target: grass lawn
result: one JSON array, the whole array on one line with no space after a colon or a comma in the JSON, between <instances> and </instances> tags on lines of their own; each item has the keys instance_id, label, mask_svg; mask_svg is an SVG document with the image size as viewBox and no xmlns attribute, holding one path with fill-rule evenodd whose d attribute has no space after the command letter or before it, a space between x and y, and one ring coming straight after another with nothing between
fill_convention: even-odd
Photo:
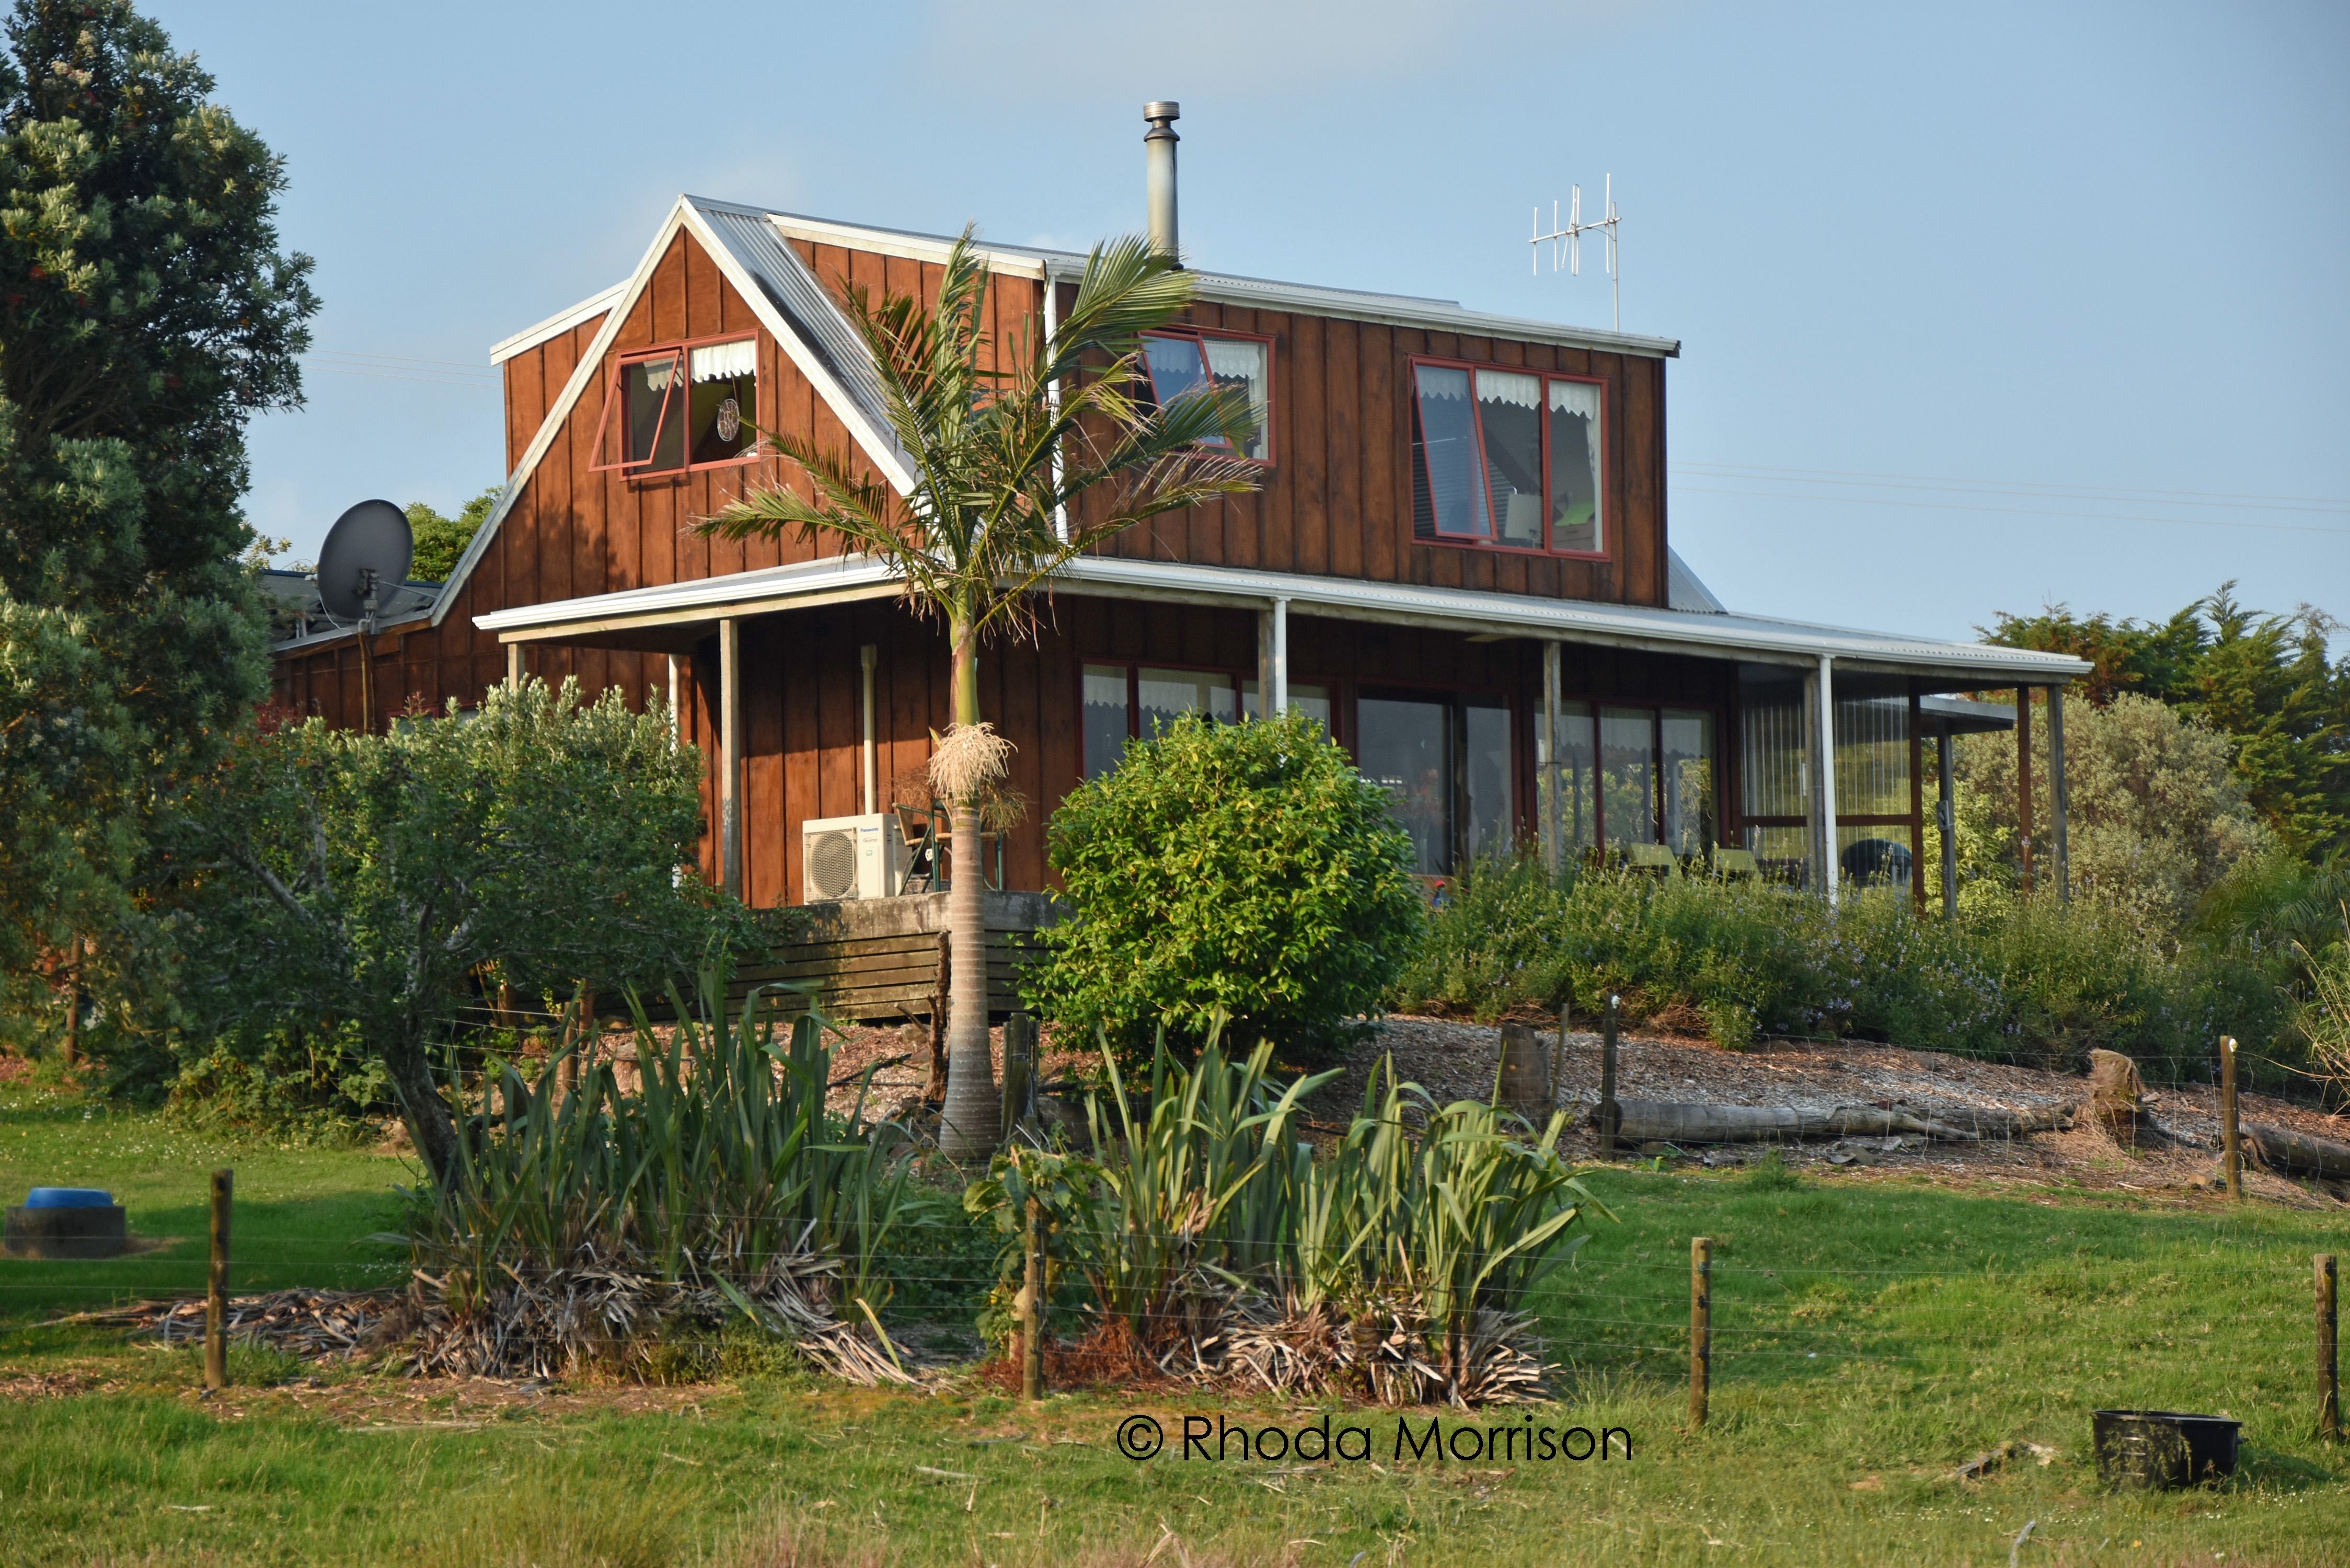
<instances>
[{"instance_id":1,"label":"grass lawn","mask_svg":"<svg viewBox=\"0 0 2350 1568\"><path fill-rule=\"evenodd\" d=\"M0 1091L0 1179L16 1200L35 1179L115 1188L141 1233L192 1237L187 1246L120 1263L0 1263L0 1539L8 1562L555 1563L1104 1563L1157 1562L1994 1563L2350 1562L2350 1450L2314 1442L2310 1254L2350 1251L2350 1213L2172 1206L2054 1189L1951 1189L1907 1181L1607 1171L1591 1179L1617 1211L1542 1304L1565 1397L1560 1406L1491 1413L1489 1428L1626 1428L1631 1459L1530 1461L1514 1436L1498 1459L1397 1458L1395 1414L1189 1396L1066 1395L1028 1409L969 1383L939 1397L856 1391L786 1372L681 1388L567 1390L539 1397L475 1384L411 1385L239 1352L232 1396L202 1403L196 1355L36 1324L65 1307L199 1283L203 1173L216 1162L239 1169L240 1291L285 1282L364 1283L398 1267L358 1239L386 1225L400 1162L365 1154L229 1145L21 1085ZM2154 1498L2103 1492L2088 1452L2089 1410L2115 1405L2224 1412L2245 1421L2245 1466L2224 1485ZM1368 1429L1369 1457L1340 1463L1180 1455L1184 1418L1295 1428L1323 1419ZM1688 1238L1715 1237L1716 1384L1708 1428L1685 1432ZM1976 1484L1941 1479L1972 1455L2011 1438L2048 1446ZM1134 1414L1157 1417L1170 1441L1147 1463L1119 1457L1113 1435ZM36 1397L71 1377L84 1392Z\"/></svg>"}]
</instances>

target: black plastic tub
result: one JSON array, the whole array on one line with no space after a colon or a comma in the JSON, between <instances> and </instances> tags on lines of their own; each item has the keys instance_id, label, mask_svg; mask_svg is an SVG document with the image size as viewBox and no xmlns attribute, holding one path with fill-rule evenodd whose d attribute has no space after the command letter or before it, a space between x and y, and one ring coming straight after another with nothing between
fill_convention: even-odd
<instances>
[{"instance_id":1,"label":"black plastic tub","mask_svg":"<svg viewBox=\"0 0 2350 1568\"><path fill-rule=\"evenodd\" d=\"M46 1260L99 1260L120 1256L127 1248L127 1216L121 1205L93 1206L78 1204L56 1207L8 1207L5 1211L5 1249L13 1255Z\"/></svg>"},{"instance_id":2,"label":"black plastic tub","mask_svg":"<svg viewBox=\"0 0 2350 1568\"><path fill-rule=\"evenodd\" d=\"M2093 1413L2093 1438L2100 1480L2112 1487L2137 1490L2178 1490L2231 1474L2237 1465L2241 1422L2220 1417L2146 1410L2100 1410Z\"/></svg>"}]
</instances>

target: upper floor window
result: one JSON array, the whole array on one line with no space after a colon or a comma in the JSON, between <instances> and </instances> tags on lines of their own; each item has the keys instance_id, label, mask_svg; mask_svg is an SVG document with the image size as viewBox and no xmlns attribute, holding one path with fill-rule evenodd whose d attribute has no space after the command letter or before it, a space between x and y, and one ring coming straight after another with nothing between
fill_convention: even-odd
<instances>
[{"instance_id":1,"label":"upper floor window","mask_svg":"<svg viewBox=\"0 0 2350 1568\"><path fill-rule=\"evenodd\" d=\"M756 340L680 343L625 355L619 360L599 428L591 469L640 473L668 472L747 461L756 456Z\"/></svg>"},{"instance_id":2,"label":"upper floor window","mask_svg":"<svg viewBox=\"0 0 2350 1568\"><path fill-rule=\"evenodd\" d=\"M1271 339L1196 330L1171 330L1144 335L1145 362L1154 399L1162 404L1188 395L1234 388L1243 389L1254 419L1253 431L1238 454L1255 462L1272 463L1271 377ZM1204 443L1223 450L1229 444L1219 439Z\"/></svg>"},{"instance_id":3,"label":"upper floor window","mask_svg":"<svg viewBox=\"0 0 2350 1568\"><path fill-rule=\"evenodd\" d=\"M1602 454L1602 381L1492 367L1415 359L1413 412L1413 502L1416 535L1427 538L1594 556L1606 554Z\"/></svg>"}]
</instances>

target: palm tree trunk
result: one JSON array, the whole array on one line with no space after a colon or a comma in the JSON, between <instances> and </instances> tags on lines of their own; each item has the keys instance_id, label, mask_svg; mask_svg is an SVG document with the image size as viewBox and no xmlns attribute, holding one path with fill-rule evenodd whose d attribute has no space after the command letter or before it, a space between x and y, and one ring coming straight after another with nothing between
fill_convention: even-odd
<instances>
[{"instance_id":1,"label":"palm tree trunk","mask_svg":"<svg viewBox=\"0 0 2350 1568\"><path fill-rule=\"evenodd\" d=\"M948 914L951 956L948 1054L949 1082L940 1137L941 1150L956 1159L991 1154L1000 1141L1001 1108L993 1076L988 1015L983 897L985 875L977 802L967 799L952 802L951 879ZM965 620L950 628L953 645L956 721L960 725L979 723L975 638Z\"/></svg>"}]
</instances>

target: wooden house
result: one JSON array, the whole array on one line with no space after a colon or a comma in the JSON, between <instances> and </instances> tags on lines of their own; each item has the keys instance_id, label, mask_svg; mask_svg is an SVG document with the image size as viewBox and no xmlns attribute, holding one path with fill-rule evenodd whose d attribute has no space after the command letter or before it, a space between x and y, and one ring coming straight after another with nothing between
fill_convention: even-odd
<instances>
[{"instance_id":1,"label":"wooden house","mask_svg":"<svg viewBox=\"0 0 2350 1568\"><path fill-rule=\"evenodd\" d=\"M1062 795L1174 712L1305 708L1389 787L1431 878L1513 843L1694 867L1758 867L1835 890L1857 879L1923 884L1924 740L2010 719L1948 693L2064 684L2088 667L2064 656L1727 612L1672 552L1667 508L1667 374L1677 341L1484 314L1447 301L1268 281L1200 268L1189 321L1149 347L1153 373L1171 390L1201 378L1246 386L1259 410L1263 490L1133 529L1076 563L1048 598L1036 641L990 645L983 657L983 710L1015 744L1014 783L1035 807L1003 847L1005 887L1048 888L1044 821ZM409 702L468 704L516 673L673 701L682 732L712 759L703 872L760 905L812 901L803 825L887 810L950 715L945 639L875 564L831 547L708 541L691 526L753 485L806 482L755 442L755 425L855 449L873 473L903 490L909 470L879 410L872 369L839 308L844 289L932 293L948 239L684 196L673 206L628 279L500 342L510 476L494 513L445 586L371 640L373 712L361 712L360 647L348 629L307 622L278 649L277 699L339 723L380 724ZM1006 342L1068 306L1082 256L987 243L992 330Z\"/></svg>"}]
</instances>

